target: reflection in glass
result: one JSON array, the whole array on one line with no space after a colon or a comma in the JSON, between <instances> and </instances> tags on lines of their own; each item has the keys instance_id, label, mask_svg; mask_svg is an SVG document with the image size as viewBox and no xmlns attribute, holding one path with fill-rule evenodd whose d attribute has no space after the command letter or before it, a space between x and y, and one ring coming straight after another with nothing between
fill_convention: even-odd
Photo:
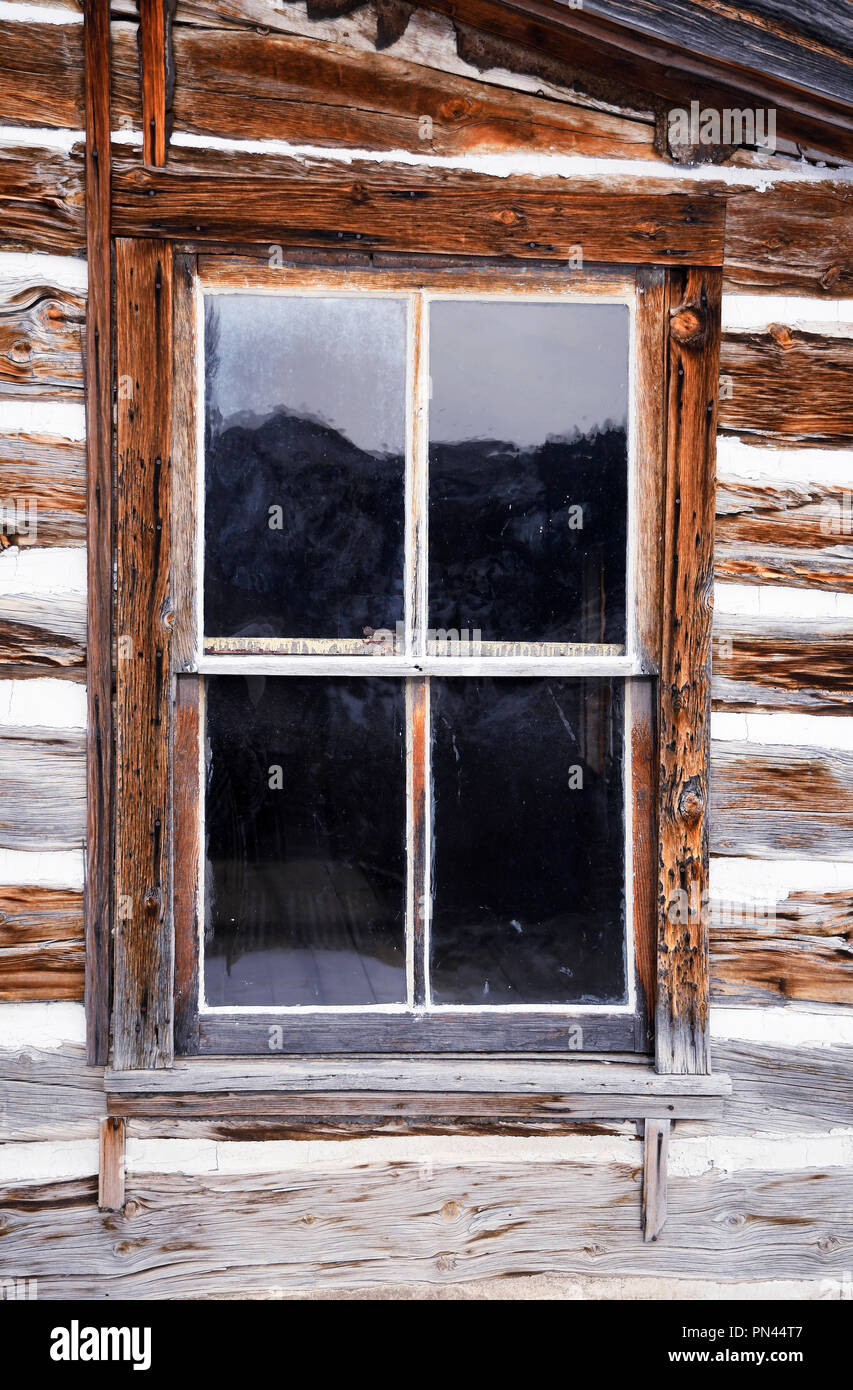
<instances>
[{"instance_id":1,"label":"reflection in glass","mask_svg":"<svg viewBox=\"0 0 853 1390\"><path fill-rule=\"evenodd\" d=\"M405 1002L405 739L403 682L384 679L225 677L206 681L207 726L205 999L210 1005L325 1005Z\"/></svg>"},{"instance_id":2,"label":"reflection in glass","mask_svg":"<svg viewBox=\"0 0 853 1390\"><path fill-rule=\"evenodd\" d=\"M484 641L624 643L627 512L627 444L629 313L626 306L558 303L439 301L430 306L429 543L430 628L441 630L479 629Z\"/></svg>"},{"instance_id":3,"label":"reflection in glass","mask_svg":"<svg viewBox=\"0 0 853 1390\"><path fill-rule=\"evenodd\" d=\"M622 685L607 679L431 679L434 822L434 856L431 949L432 998L439 1004L620 1003L626 1000L623 809L622 794L623 744Z\"/></svg>"},{"instance_id":4,"label":"reflection in glass","mask_svg":"<svg viewBox=\"0 0 853 1390\"><path fill-rule=\"evenodd\" d=\"M393 629L403 615L404 479L406 400L406 303L399 299L236 294L205 297L205 631L208 636L263 636L322 638L360 638L376 629Z\"/></svg>"}]
</instances>

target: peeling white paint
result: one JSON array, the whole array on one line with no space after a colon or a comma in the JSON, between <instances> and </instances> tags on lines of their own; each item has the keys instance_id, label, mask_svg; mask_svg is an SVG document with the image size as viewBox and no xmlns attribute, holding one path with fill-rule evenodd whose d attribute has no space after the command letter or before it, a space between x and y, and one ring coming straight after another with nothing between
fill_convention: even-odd
<instances>
[{"instance_id":1,"label":"peeling white paint","mask_svg":"<svg viewBox=\"0 0 853 1390\"><path fill-rule=\"evenodd\" d=\"M727 436L717 436L717 476L719 480L764 483L777 485L781 483L799 485L805 489L811 483L835 485L848 489L853 488L853 450L805 449L774 449L753 445L741 439Z\"/></svg>"},{"instance_id":2,"label":"peeling white paint","mask_svg":"<svg viewBox=\"0 0 853 1390\"><path fill-rule=\"evenodd\" d=\"M84 879L84 850L76 850L35 852L0 848L0 886L39 886L82 890Z\"/></svg>"},{"instance_id":3,"label":"peeling white paint","mask_svg":"<svg viewBox=\"0 0 853 1390\"><path fill-rule=\"evenodd\" d=\"M0 734L4 727L24 728L85 729L87 722L86 689L83 685L61 679L40 678L19 680L0 680Z\"/></svg>"},{"instance_id":4,"label":"peeling white paint","mask_svg":"<svg viewBox=\"0 0 853 1390\"><path fill-rule=\"evenodd\" d=\"M744 741L762 745L772 745L819 748L829 750L853 751L853 716L816 715L783 711L748 713L717 711L711 715L711 736L713 740Z\"/></svg>"},{"instance_id":5,"label":"peeling white paint","mask_svg":"<svg viewBox=\"0 0 853 1390\"><path fill-rule=\"evenodd\" d=\"M781 183L853 182L853 168L832 169L800 163L790 168L766 170L734 166L676 166L670 163L595 156L531 153L467 154L463 156L440 156L402 150L381 151L292 144L282 140L244 140L177 132L172 137L170 146L228 153L279 156L308 162L318 160L343 164L368 163L475 172L495 178L524 177L577 178L628 177L743 186L766 192ZM110 134L113 144L137 147L143 145L141 132L134 130L115 130Z\"/></svg>"},{"instance_id":6,"label":"peeling white paint","mask_svg":"<svg viewBox=\"0 0 853 1390\"><path fill-rule=\"evenodd\" d=\"M22 595L32 598L63 594L78 594L85 597L87 584L86 551L83 547L10 547L0 558L0 596Z\"/></svg>"},{"instance_id":7,"label":"peeling white paint","mask_svg":"<svg viewBox=\"0 0 853 1390\"><path fill-rule=\"evenodd\" d=\"M44 1183L89 1177L98 1174L99 1158L99 1146L97 1140L75 1140L71 1141L40 1141L20 1143L0 1143L0 1184L19 1185Z\"/></svg>"},{"instance_id":8,"label":"peeling white paint","mask_svg":"<svg viewBox=\"0 0 853 1390\"><path fill-rule=\"evenodd\" d=\"M74 9L47 5L43 6L23 3L12 3L8 0L0 0L0 21L36 24L41 23L54 25L83 24L83 13Z\"/></svg>"},{"instance_id":9,"label":"peeling white paint","mask_svg":"<svg viewBox=\"0 0 853 1390\"><path fill-rule=\"evenodd\" d=\"M24 288L35 283L53 286L73 292L86 293L88 284L87 263L85 259L72 256L64 256L44 253L0 251L0 286L4 289Z\"/></svg>"},{"instance_id":10,"label":"peeling white paint","mask_svg":"<svg viewBox=\"0 0 853 1390\"><path fill-rule=\"evenodd\" d=\"M782 902L793 893L816 893L853 892L853 862L791 859L775 860L712 856L710 863L710 896L732 902L756 900Z\"/></svg>"},{"instance_id":11,"label":"peeling white paint","mask_svg":"<svg viewBox=\"0 0 853 1390\"><path fill-rule=\"evenodd\" d=\"M671 1141L669 1151L669 1172L671 1177L697 1177L713 1170L725 1172L759 1171L764 1172L843 1168L853 1165L853 1128L818 1134L740 1136L711 1135Z\"/></svg>"},{"instance_id":12,"label":"peeling white paint","mask_svg":"<svg viewBox=\"0 0 853 1390\"><path fill-rule=\"evenodd\" d=\"M85 440L85 407L83 403L42 400L13 400L0 400L0 433L5 435L20 434L53 436L73 440Z\"/></svg>"},{"instance_id":13,"label":"peeling white paint","mask_svg":"<svg viewBox=\"0 0 853 1390\"><path fill-rule=\"evenodd\" d=\"M15 1050L28 1047L44 1050L58 1049L65 1044L84 1044L86 1039L85 1010L83 1004L58 1002L49 1003L35 1002L2 1002L0 1006L0 1049Z\"/></svg>"},{"instance_id":14,"label":"peeling white paint","mask_svg":"<svg viewBox=\"0 0 853 1390\"><path fill-rule=\"evenodd\" d=\"M794 1048L814 1048L853 1047L853 1010L837 1006L827 1006L823 1009L792 1004L785 1007L737 1008L712 1005L710 1009L710 1036L720 1041L743 1042Z\"/></svg>"},{"instance_id":15,"label":"peeling white paint","mask_svg":"<svg viewBox=\"0 0 853 1390\"><path fill-rule=\"evenodd\" d=\"M59 129L17 126L0 126L0 147L32 147L44 149L55 149L68 153L76 146L85 142L85 131L63 128Z\"/></svg>"},{"instance_id":16,"label":"peeling white paint","mask_svg":"<svg viewBox=\"0 0 853 1390\"><path fill-rule=\"evenodd\" d=\"M722 300L722 327L724 331L749 331L763 329L774 323L790 327L809 327L821 332L846 336L853 334L853 299L820 299L812 297L788 296L769 294L724 294Z\"/></svg>"},{"instance_id":17,"label":"peeling white paint","mask_svg":"<svg viewBox=\"0 0 853 1390\"><path fill-rule=\"evenodd\" d=\"M783 585L753 585L722 581L714 585L714 607L716 612L737 616L754 616L800 620L844 619L853 618L853 594L827 590L815 590Z\"/></svg>"}]
</instances>

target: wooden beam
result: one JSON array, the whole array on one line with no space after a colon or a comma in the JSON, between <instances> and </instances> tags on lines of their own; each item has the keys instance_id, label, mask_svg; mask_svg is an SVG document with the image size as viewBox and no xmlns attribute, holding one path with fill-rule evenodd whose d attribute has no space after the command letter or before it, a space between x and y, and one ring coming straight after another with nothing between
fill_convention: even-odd
<instances>
[{"instance_id":1,"label":"wooden beam","mask_svg":"<svg viewBox=\"0 0 853 1390\"><path fill-rule=\"evenodd\" d=\"M172 717L170 662L170 548L172 300L172 252L168 242L116 241L116 368L119 385L117 416L117 535L122 539L116 554L116 811L114 1063L117 1067L168 1066L172 1056L171 819L169 802Z\"/></svg>"},{"instance_id":2,"label":"wooden beam","mask_svg":"<svg viewBox=\"0 0 853 1390\"><path fill-rule=\"evenodd\" d=\"M590 262L690 264L722 262L725 214L723 200L697 191L658 194L646 188L628 201L614 196L604 186L588 195L564 184L544 190L537 180L506 180L379 164L352 166L317 160L305 169L292 159L189 149L173 149L167 168L143 168L118 146L114 159L113 224L117 235L141 237L167 236L192 242L250 242L374 250L557 259L581 255Z\"/></svg>"},{"instance_id":3,"label":"wooden beam","mask_svg":"<svg viewBox=\"0 0 853 1390\"><path fill-rule=\"evenodd\" d=\"M109 1116L101 1120L99 1128L99 1160L98 1209L108 1211L121 1211L125 1204L125 1173L126 1121L119 1117Z\"/></svg>"},{"instance_id":4,"label":"wooden beam","mask_svg":"<svg viewBox=\"0 0 853 1390\"><path fill-rule=\"evenodd\" d=\"M707 1072L710 1067L708 1044L708 821L707 814L710 714L710 688L714 523L714 482L722 278L717 270L672 271L671 282L662 640L659 725L659 917L656 1064L661 1072Z\"/></svg>"},{"instance_id":5,"label":"wooden beam","mask_svg":"<svg viewBox=\"0 0 853 1390\"><path fill-rule=\"evenodd\" d=\"M643 1236L645 1243L656 1241L664 1226L667 1215L668 1151L671 1126L671 1120L646 1119L644 1125L642 1212Z\"/></svg>"},{"instance_id":6,"label":"wooden beam","mask_svg":"<svg viewBox=\"0 0 853 1390\"><path fill-rule=\"evenodd\" d=\"M81 1000L83 996L85 950L84 945L82 895L76 891L35 886L0 888L0 1000Z\"/></svg>"},{"instance_id":7,"label":"wooden beam","mask_svg":"<svg viewBox=\"0 0 853 1390\"><path fill-rule=\"evenodd\" d=\"M143 159L147 165L160 166L166 164L171 122L171 112L174 84L174 67L172 53L172 22L176 0L138 0L140 19L138 39L140 56Z\"/></svg>"},{"instance_id":8,"label":"wooden beam","mask_svg":"<svg viewBox=\"0 0 853 1390\"><path fill-rule=\"evenodd\" d=\"M59 150L7 145L0 148L0 204L4 212L0 226L0 249L8 249L80 255L85 253L87 245L84 209L84 155L79 145L69 152Z\"/></svg>"},{"instance_id":9,"label":"wooden beam","mask_svg":"<svg viewBox=\"0 0 853 1390\"><path fill-rule=\"evenodd\" d=\"M774 324L764 332L728 333L723 338L721 352L721 391L718 423L721 432L740 436L749 442L778 446L850 448L853 443L853 339L796 330Z\"/></svg>"},{"instance_id":10,"label":"wooden beam","mask_svg":"<svg viewBox=\"0 0 853 1390\"><path fill-rule=\"evenodd\" d=\"M110 88L109 7L100 0L86 0L84 23L86 134L86 237L88 268L86 356L87 482L87 625L88 681L86 886L85 893L87 1048L90 1064L104 1064L109 1051L111 810L112 700L111 612L112 580L112 493L111 438L112 420L110 270Z\"/></svg>"}]
</instances>

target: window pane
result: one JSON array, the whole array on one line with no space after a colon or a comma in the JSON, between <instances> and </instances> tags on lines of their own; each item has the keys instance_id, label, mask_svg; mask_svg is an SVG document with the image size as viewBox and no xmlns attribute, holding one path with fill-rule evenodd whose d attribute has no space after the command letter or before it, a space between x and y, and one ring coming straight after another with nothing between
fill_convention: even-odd
<instances>
[{"instance_id":1,"label":"window pane","mask_svg":"<svg viewBox=\"0 0 853 1390\"><path fill-rule=\"evenodd\" d=\"M218 294L205 299L206 451L204 608L206 635L329 638L363 638L366 629L394 628L403 615L404 476L406 412L406 303L402 300Z\"/></svg>"},{"instance_id":2,"label":"window pane","mask_svg":"<svg viewBox=\"0 0 853 1390\"><path fill-rule=\"evenodd\" d=\"M402 1002L406 996L404 929L405 895L405 723L403 682L380 678L364 680L227 676L206 681L207 728L205 996L209 1005L328 1005Z\"/></svg>"},{"instance_id":3,"label":"window pane","mask_svg":"<svg viewBox=\"0 0 853 1390\"><path fill-rule=\"evenodd\" d=\"M624 644L625 638L629 312L625 305L444 301L430 305L429 543L430 627L441 630L479 629L484 641L546 641Z\"/></svg>"},{"instance_id":4,"label":"window pane","mask_svg":"<svg viewBox=\"0 0 853 1390\"><path fill-rule=\"evenodd\" d=\"M605 680L456 678L431 681L433 748L434 858L431 973L434 1002L488 1004L624 1002L626 997L623 817L623 693L621 683Z\"/></svg>"}]
</instances>

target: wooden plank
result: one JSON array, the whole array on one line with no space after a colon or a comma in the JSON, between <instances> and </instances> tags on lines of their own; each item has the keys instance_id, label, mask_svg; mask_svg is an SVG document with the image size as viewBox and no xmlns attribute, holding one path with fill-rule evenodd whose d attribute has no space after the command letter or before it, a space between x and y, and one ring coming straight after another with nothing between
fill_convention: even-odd
<instances>
[{"instance_id":1,"label":"wooden plank","mask_svg":"<svg viewBox=\"0 0 853 1390\"><path fill-rule=\"evenodd\" d=\"M56 595L46 602L44 598L25 595L9 595L3 599L3 614L0 618L0 656L5 676L10 677L12 666L33 672L41 670L53 674L68 671L83 672L86 661L86 624L85 601L79 595Z\"/></svg>"},{"instance_id":2,"label":"wooden plank","mask_svg":"<svg viewBox=\"0 0 853 1390\"><path fill-rule=\"evenodd\" d=\"M708 881L708 821L706 816L710 711L711 615L713 581L715 425L719 363L721 275L709 269L673 273L671 291L662 638L658 748L660 756L659 813L659 909L656 1065L664 1072L704 1072L708 1070L707 1017L708 1001L706 892Z\"/></svg>"},{"instance_id":3,"label":"wooden plank","mask_svg":"<svg viewBox=\"0 0 853 1390\"><path fill-rule=\"evenodd\" d=\"M82 894L73 890L27 887L0 887L0 1000L77 1000L83 998L84 948Z\"/></svg>"},{"instance_id":4,"label":"wooden plank","mask_svg":"<svg viewBox=\"0 0 853 1390\"><path fill-rule=\"evenodd\" d=\"M727 1100L723 1130L727 1133L759 1132L793 1134L822 1133L853 1125L853 1047L820 1048L778 1046L749 1042L722 1042L714 1040L712 1051L714 1068L732 1073L732 1094ZM707 1128L688 1121L679 1124L678 1134L708 1133Z\"/></svg>"},{"instance_id":5,"label":"wooden plank","mask_svg":"<svg viewBox=\"0 0 853 1390\"><path fill-rule=\"evenodd\" d=\"M667 1215L668 1153L671 1124L669 1120L646 1119L644 1125L642 1208L643 1238L646 1243L656 1241L662 1232Z\"/></svg>"},{"instance_id":6,"label":"wooden plank","mask_svg":"<svg viewBox=\"0 0 853 1390\"><path fill-rule=\"evenodd\" d=\"M773 905L750 902L712 902L710 931L712 1000L761 1007L793 1001L845 1005L853 1005L853 891L821 892L792 892Z\"/></svg>"},{"instance_id":7,"label":"wooden plank","mask_svg":"<svg viewBox=\"0 0 853 1390\"><path fill-rule=\"evenodd\" d=\"M196 590L196 540L199 523L199 499L197 495L198 449L196 307L194 287L195 256L175 256L173 302L174 342L172 364L172 521L171 526L172 572L171 584L173 612L172 641L172 663L174 671L195 670L199 640L199 596Z\"/></svg>"},{"instance_id":8,"label":"wooden plank","mask_svg":"<svg viewBox=\"0 0 853 1390\"><path fill-rule=\"evenodd\" d=\"M412 1097L397 1097L395 1109L380 1106L374 1114L364 1105L356 1117L345 1104L337 1115L324 1106L312 1106L303 1114L294 1106L291 1113L271 1119L255 1115L233 1118L229 1116L185 1116L181 1111L150 1116L126 1116L130 1139L168 1138L255 1142L271 1142L283 1140L333 1141L402 1136L452 1136L458 1138L486 1136L507 1138L601 1136L634 1136L637 1122L578 1120L557 1110L543 1115L535 1104L527 1103L531 1115L487 1113L452 1113L424 1114L421 1104L406 1108Z\"/></svg>"},{"instance_id":9,"label":"wooden plank","mask_svg":"<svg viewBox=\"0 0 853 1390\"><path fill-rule=\"evenodd\" d=\"M53 730L19 730L4 732L0 740L0 848L36 851L79 849L84 843L86 818L85 803L86 764L85 759L85 737L82 733Z\"/></svg>"},{"instance_id":10,"label":"wooden plank","mask_svg":"<svg viewBox=\"0 0 853 1390\"><path fill-rule=\"evenodd\" d=\"M767 291L771 293L835 298L853 295L853 187L849 184L818 183L782 183L760 190L730 190L726 223L725 286L726 291Z\"/></svg>"},{"instance_id":11,"label":"wooden plank","mask_svg":"<svg viewBox=\"0 0 853 1390\"><path fill-rule=\"evenodd\" d=\"M853 753L805 747L717 741L712 745L710 815L713 854L775 858L853 859Z\"/></svg>"},{"instance_id":12,"label":"wooden plank","mask_svg":"<svg viewBox=\"0 0 853 1390\"><path fill-rule=\"evenodd\" d=\"M84 162L80 146L66 152L50 149L6 145L0 148L0 206L4 207L0 228L0 249L48 252L62 254L85 254L86 242L84 219Z\"/></svg>"},{"instance_id":13,"label":"wooden plank","mask_svg":"<svg viewBox=\"0 0 853 1390\"><path fill-rule=\"evenodd\" d=\"M767 475L748 482L723 478L718 481L715 565L718 578L758 584L772 583L849 592L853 587L853 510L848 489L828 484Z\"/></svg>"},{"instance_id":14,"label":"wooden plank","mask_svg":"<svg viewBox=\"0 0 853 1390\"><path fill-rule=\"evenodd\" d=\"M841 619L800 621L779 618L718 614L714 623L712 696L714 709L742 710L777 709L815 714L848 714L853 712L853 651L851 647L849 622Z\"/></svg>"},{"instance_id":15,"label":"wooden plank","mask_svg":"<svg viewBox=\"0 0 853 1390\"><path fill-rule=\"evenodd\" d=\"M638 1050L651 1052L653 1047L652 1022L655 1007L657 966L656 949L657 923L657 781L656 716L653 684L651 680L631 682L628 695L628 709L631 722L631 811L634 955L638 998L637 1004Z\"/></svg>"},{"instance_id":16,"label":"wooden plank","mask_svg":"<svg viewBox=\"0 0 853 1390\"><path fill-rule=\"evenodd\" d=\"M83 28L76 24L40 25L35 16L28 22L0 20L0 88L3 94L3 120L5 125L80 129L84 119L83 60Z\"/></svg>"},{"instance_id":17,"label":"wooden plank","mask_svg":"<svg viewBox=\"0 0 853 1390\"><path fill-rule=\"evenodd\" d=\"M319 1054L348 1050L367 1052L461 1052L528 1051L563 1052L583 1047L593 1051L631 1052L638 1047L636 1017L628 1014L581 1014L558 1016L525 1014L465 1015L461 1010L458 1015L381 1014L263 1013L242 1014L210 1013L201 1015L199 1023L199 1052L209 1056L224 1055Z\"/></svg>"},{"instance_id":18,"label":"wooden plank","mask_svg":"<svg viewBox=\"0 0 853 1390\"><path fill-rule=\"evenodd\" d=\"M695 192L661 196L646 189L627 205L604 192L592 196L561 188L556 196L533 181L496 179L385 165L344 165L314 160L303 166L288 158L173 148L166 169L141 168L121 146L114 151L113 227L121 236L169 236L196 242L234 241L325 246L332 244L370 249L544 258L570 257L580 244L585 261L686 264L699 258L714 264L722 261L724 209L719 199ZM400 214L407 202L418 208L410 218Z\"/></svg>"},{"instance_id":19,"label":"wooden plank","mask_svg":"<svg viewBox=\"0 0 853 1390\"><path fill-rule=\"evenodd\" d=\"M126 1126L124 1119L113 1117L107 1117L101 1120L99 1130L99 1164L98 1209L102 1211L121 1211L125 1203L125 1160Z\"/></svg>"},{"instance_id":20,"label":"wooden plank","mask_svg":"<svg viewBox=\"0 0 853 1390\"><path fill-rule=\"evenodd\" d=\"M113 725L112 649L113 535L110 194L110 63L109 6L86 0L85 16L86 192L86 235L88 274L86 357L87 486L86 507L87 531L87 868L85 894L87 1051L90 1064L104 1064L109 1052L112 773Z\"/></svg>"},{"instance_id":21,"label":"wooden plank","mask_svg":"<svg viewBox=\"0 0 853 1390\"><path fill-rule=\"evenodd\" d=\"M143 146L143 160L150 166L162 166L166 162L171 123L171 108L174 84L174 71L172 53L172 21L176 0L139 0L139 42Z\"/></svg>"},{"instance_id":22,"label":"wooden plank","mask_svg":"<svg viewBox=\"0 0 853 1390\"><path fill-rule=\"evenodd\" d=\"M258 30L201 29L179 25L174 36L176 83L174 105L175 129L200 135L253 140L281 139L294 144L377 150L407 150L420 154L457 155L471 152L533 151L656 159L652 122L624 117L439 72L385 53L354 52L351 48ZM135 75L122 67L117 75L129 87Z\"/></svg>"},{"instance_id":23,"label":"wooden plank","mask_svg":"<svg viewBox=\"0 0 853 1390\"><path fill-rule=\"evenodd\" d=\"M117 549L116 628L119 657L116 676L115 972L113 1054L116 1067L168 1066L172 1056L171 825L169 792L172 725L170 663L170 504L172 308L172 254L168 243L116 241L116 372L132 381L132 395L117 401L117 531L123 542Z\"/></svg>"},{"instance_id":24,"label":"wooden plank","mask_svg":"<svg viewBox=\"0 0 853 1390\"><path fill-rule=\"evenodd\" d=\"M275 1092L403 1091L439 1094L511 1092L518 1095L560 1093L566 1096L591 1096L598 1105L608 1096L659 1098L726 1096L730 1091L730 1079L721 1075L660 1075L644 1061L629 1062L607 1058L599 1061L505 1058L489 1059L418 1057L398 1059L340 1055L328 1057L237 1059L178 1058L169 1070L106 1071L105 1080L106 1093L125 1096L154 1093L161 1095L190 1092L200 1095L225 1092L271 1095Z\"/></svg>"},{"instance_id":25,"label":"wooden plank","mask_svg":"<svg viewBox=\"0 0 853 1390\"><path fill-rule=\"evenodd\" d=\"M15 284L11 293L0 290L0 397L82 400L83 386L82 331L85 315L85 297L41 282L22 288Z\"/></svg>"},{"instance_id":26,"label":"wooden plank","mask_svg":"<svg viewBox=\"0 0 853 1390\"><path fill-rule=\"evenodd\" d=\"M376 1163L352 1169L314 1165L266 1175L130 1175L119 1240L114 1222L96 1211L94 1180L14 1187L1 1193L7 1240L29 1277L38 1277L40 1298L134 1298L268 1295L273 1288L327 1290L409 1281L446 1287L467 1280L523 1273L622 1275L663 1274L724 1279L843 1279L853 1260L853 1174L842 1168L811 1168L793 1172L711 1171L698 1177L670 1177L667 1228L661 1241L643 1243L640 1216L640 1153L633 1162L499 1163Z\"/></svg>"},{"instance_id":27,"label":"wooden plank","mask_svg":"<svg viewBox=\"0 0 853 1390\"><path fill-rule=\"evenodd\" d=\"M853 339L789 329L783 325L773 325L765 332L725 334L722 342L720 371L727 388L720 397L719 426L721 433L739 435L749 442L786 446L849 447L853 441Z\"/></svg>"},{"instance_id":28,"label":"wooden plank","mask_svg":"<svg viewBox=\"0 0 853 1390\"><path fill-rule=\"evenodd\" d=\"M18 545L63 546L84 545L86 540L86 456L83 442L20 434L0 438L0 477L2 481L2 504L5 510L3 531L8 540ZM10 507L20 528L16 531L10 524Z\"/></svg>"},{"instance_id":29,"label":"wooden plank","mask_svg":"<svg viewBox=\"0 0 853 1390\"><path fill-rule=\"evenodd\" d=\"M34 1048L4 1049L0 1054L0 1139L6 1141L97 1139L99 1122L105 1113L102 1069L87 1066L84 1048L65 1043L61 1048L40 1049Z\"/></svg>"}]
</instances>

